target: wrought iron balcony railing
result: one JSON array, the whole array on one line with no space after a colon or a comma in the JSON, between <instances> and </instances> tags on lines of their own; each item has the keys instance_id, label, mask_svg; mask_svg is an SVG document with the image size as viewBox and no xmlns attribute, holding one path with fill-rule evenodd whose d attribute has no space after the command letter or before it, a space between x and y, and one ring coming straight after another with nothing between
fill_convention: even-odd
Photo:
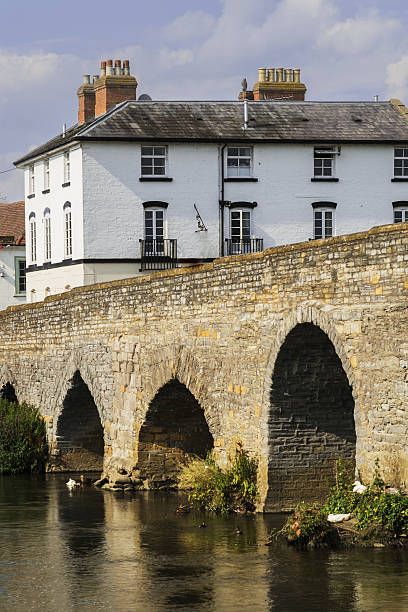
<instances>
[{"instance_id":1,"label":"wrought iron balcony railing","mask_svg":"<svg viewBox=\"0 0 408 612\"><path fill-rule=\"evenodd\" d=\"M252 253L258 252L263 250L263 238L242 239L234 238L228 238L230 239L225 239L226 243L226 255L232 255Z\"/></svg>"},{"instance_id":2,"label":"wrought iron balcony railing","mask_svg":"<svg viewBox=\"0 0 408 612\"><path fill-rule=\"evenodd\" d=\"M177 267L177 239L140 239L141 259L141 270L160 270L173 268Z\"/></svg>"}]
</instances>

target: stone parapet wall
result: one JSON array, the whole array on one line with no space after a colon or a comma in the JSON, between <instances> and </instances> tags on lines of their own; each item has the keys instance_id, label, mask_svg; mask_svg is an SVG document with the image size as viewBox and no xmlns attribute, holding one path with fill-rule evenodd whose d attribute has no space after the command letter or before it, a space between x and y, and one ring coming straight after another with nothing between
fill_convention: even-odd
<instances>
[{"instance_id":1,"label":"stone parapet wall","mask_svg":"<svg viewBox=\"0 0 408 612\"><path fill-rule=\"evenodd\" d=\"M319 327L331 341L352 389L357 446L356 459L362 478L367 476L377 456L391 478L408 479L408 456L405 442L408 433L407 392L408 343L406 339L408 279L408 224L379 227L367 232L271 249L252 255L228 257L204 265L76 289L68 293L47 298L44 302L10 308L0 314L0 385L11 381L19 399L38 405L48 423L50 440L55 439L57 421L73 375L79 371L98 408L105 435L105 471L132 470L138 462L139 433L151 402L161 387L174 377L186 386L203 409L220 463L225 463L238 438L260 459L261 507L268 494L268 462L275 462L273 435L270 429L270 391L275 362L288 333L298 324L311 323Z\"/></svg>"}]
</instances>

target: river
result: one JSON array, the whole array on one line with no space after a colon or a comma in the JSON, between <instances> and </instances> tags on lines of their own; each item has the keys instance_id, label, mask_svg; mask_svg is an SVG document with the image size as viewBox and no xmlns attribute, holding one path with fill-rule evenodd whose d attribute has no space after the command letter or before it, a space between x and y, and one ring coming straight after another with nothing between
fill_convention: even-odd
<instances>
[{"instance_id":1,"label":"river","mask_svg":"<svg viewBox=\"0 0 408 612\"><path fill-rule=\"evenodd\" d=\"M408 610L408 553L398 550L361 550L296 552L281 542L266 546L269 529L282 524L284 517L280 515L235 516L226 518L195 513L179 516L175 511L182 498L174 493L155 492L124 495L87 488L69 491L65 485L67 475L52 474L38 477L0 477L0 610L53 612L104 610L116 612L141 611L157 612L171 610L230 612L241 611L369 612L374 611ZM242 532L241 536L235 533L236 525ZM197 527L204 521L207 527Z\"/></svg>"}]
</instances>

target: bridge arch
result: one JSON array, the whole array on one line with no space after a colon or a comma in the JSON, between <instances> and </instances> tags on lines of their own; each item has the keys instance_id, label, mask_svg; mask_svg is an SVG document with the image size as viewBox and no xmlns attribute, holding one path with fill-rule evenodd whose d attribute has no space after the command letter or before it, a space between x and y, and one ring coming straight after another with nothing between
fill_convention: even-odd
<instances>
[{"instance_id":1,"label":"bridge arch","mask_svg":"<svg viewBox=\"0 0 408 612\"><path fill-rule=\"evenodd\" d=\"M149 369L155 374L146 382L144 406L137 443L137 469L146 488L166 488L175 486L179 467L185 460L187 456L193 454L203 457L214 447L214 439L219 430L218 415L211 408L209 391L203 368L186 348L181 348L163 360L163 353Z\"/></svg>"},{"instance_id":2,"label":"bridge arch","mask_svg":"<svg viewBox=\"0 0 408 612\"><path fill-rule=\"evenodd\" d=\"M314 501L325 494L337 458L342 457L355 462L356 436L358 429L358 418L356 384L353 371L342 342L327 314L314 307L306 306L289 315L278 330L269 357L265 381L263 408L263 430L267 432L261 446L268 464L263 466L260 486L265 510L286 507L291 507L301 500Z\"/></svg>"},{"instance_id":3,"label":"bridge arch","mask_svg":"<svg viewBox=\"0 0 408 612\"><path fill-rule=\"evenodd\" d=\"M146 416L139 432L138 449L138 464L139 476L142 480L146 488L165 488L174 487L177 482L177 473L181 464L185 462L188 456L195 455L204 458L214 445L214 440L205 417L204 410L189 389L176 378L172 378L164 385L160 389L150 403Z\"/></svg>"},{"instance_id":4,"label":"bridge arch","mask_svg":"<svg viewBox=\"0 0 408 612\"><path fill-rule=\"evenodd\" d=\"M79 352L69 360L66 366L55 395L53 428L51 444L53 449L53 459L51 463L51 469L59 471L103 471L104 451L108 442L109 432L105 427L105 422L111 419L111 408L112 404L103 392L97 369L93 363L89 363L85 356ZM113 394L113 384L111 393Z\"/></svg>"},{"instance_id":5,"label":"bridge arch","mask_svg":"<svg viewBox=\"0 0 408 612\"><path fill-rule=\"evenodd\" d=\"M6 399L10 401L17 402L16 381L14 376L10 369L5 363L0 366L0 399Z\"/></svg>"}]
</instances>

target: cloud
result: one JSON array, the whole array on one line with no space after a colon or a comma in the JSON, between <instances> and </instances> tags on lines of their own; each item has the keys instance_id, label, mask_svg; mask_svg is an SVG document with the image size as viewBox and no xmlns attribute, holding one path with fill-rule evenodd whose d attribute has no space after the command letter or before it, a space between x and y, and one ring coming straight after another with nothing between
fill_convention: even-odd
<instances>
[{"instance_id":1,"label":"cloud","mask_svg":"<svg viewBox=\"0 0 408 612\"><path fill-rule=\"evenodd\" d=\"M394 34L401 26L399 20L390 18L385 19L380 15L377 9L371 9L367 16L352 18L336 23L326 31L321 34L316 42L316 46L339 55L355 55L370 52L371 50L384 42L391 42L391 38Z\"/></svg>"},{"instance_id":2,"label":"cloud","mask_svg":"<svg viewBox=\"0 0 408 612\"><path fill-rule=\"evenodd\" d=\"M408 103L408 55L404 55L398 62L388 64L386 71L386 81L389 96L399 98Z\"/></svg>"},{"instance_id":3,"label":"cloud","mask_svg":"<svg viewBox=\"0 0 408 612\"><path fill-rule=\"evenodd\" d=\"M191 49L185 49L173 50L166 48L162 48L159 55L160 59L161 66L165 68L170 68L182 66L193 63L194 56Z\"/></svg>"},{"instance_id":4,"label":"cloud","mask_svg":"<svg viewBox=\"0 0 408 612\"><path fill-rule=\"evenodd\" d=\"M173 21L165 26L162 31L163 39L169 44L181 45L190 44L195 45L199 42L208 37L213 29L216 21L215 17L201 10L199 11L188 11L183 15L178 17Z\"/></svg>"}]
</instances>

